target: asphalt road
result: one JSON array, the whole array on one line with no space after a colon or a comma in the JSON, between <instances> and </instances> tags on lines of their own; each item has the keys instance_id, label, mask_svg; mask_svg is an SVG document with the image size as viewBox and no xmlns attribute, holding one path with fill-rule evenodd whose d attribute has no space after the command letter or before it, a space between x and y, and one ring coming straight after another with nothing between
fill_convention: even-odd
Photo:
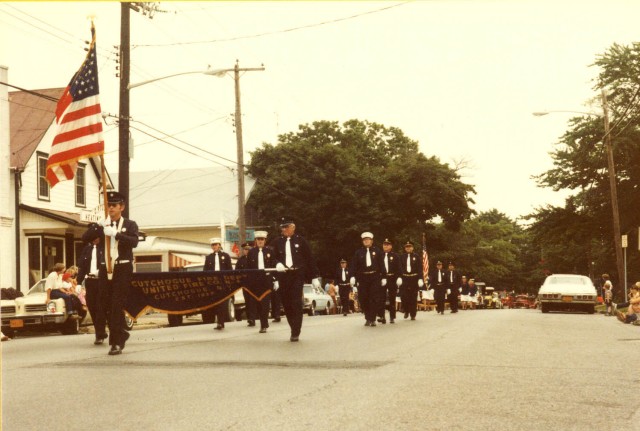
<instances>
[{"instance_id":1,"label":"asphalt road","mask_svg":"<svg viewBox=\"0 0 640 431\"><path fill-rule=\"evenodd\" d=\"M543 313L535 310L478 310L442 315L419 311L417 321L400 319L396 324L364 328L362 315L305 317L300 342L291 344L287 322L273 323L265 335L241 322L229 323L223 333L213 331L213 325L194 325L133 331L122 356L109 357L108 346L93 346L93 335L18 338L2 344L2 430L301 430L640 430L638 357L640 352L640 328L619 323L616 318L585 314Z\"/></svg>"}]
</instances>

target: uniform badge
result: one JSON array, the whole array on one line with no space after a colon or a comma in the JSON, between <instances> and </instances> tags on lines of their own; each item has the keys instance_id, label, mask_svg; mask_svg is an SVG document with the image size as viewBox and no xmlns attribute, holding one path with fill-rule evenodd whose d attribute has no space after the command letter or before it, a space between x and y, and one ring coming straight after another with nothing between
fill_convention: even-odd
<instances>
[{"instance_id":1,"label":"uniform badge","mask_svg":"<svg viewBox=\"0 0 640 431\"><path fill-rule=\"evenodd\" d=\"M126 228L124 226L121 231L122 232L126 232Z\"/></svg>"},{"instance_id":2,"label":"uniform badge","mask_svg":"<svg viewBox=\"0 0 640 431\"><path fill-rule=\"evenodd\" d=\"M299 244L295 244L295 247L298 248L299 246Z\"/></svg>"},{"instance_id":3,"label":"uniform badge","mask_svg":"<svg viewBox=\"0 0 640 431\"><path fill-rule=\"evenodd\" d=\"M268 252L267 257L268 258L272 257L271 256Z\"/></svg>"},{"instance_id":4,"label":"uniform badge","mask_svg":"<svg viewBox=\"0 0 640 431\"><path fill-rule=\"evenodd\" d=\"M373 257L374 256L377 254L374 252L371 253Z\"/></svg>"},{"instance_id":5,"label":"uniform badge","mask_svg":"<svg viewBox=\"0 0 640 431\"><path fill-rule=\"evenodd\" d=\"M391 260L391 262L394 258L392 255L389 260Z\"/></svg>"},{"instance_id":6,"label":"uniform badge","mask_svg":"<svg viewBox=\"0 0 640 431\"><path fill-rule=\"evenodd\" d=\"M221 256L221 260L224 260L225 258L225 256Z\"/></svg>"}]
</instances>

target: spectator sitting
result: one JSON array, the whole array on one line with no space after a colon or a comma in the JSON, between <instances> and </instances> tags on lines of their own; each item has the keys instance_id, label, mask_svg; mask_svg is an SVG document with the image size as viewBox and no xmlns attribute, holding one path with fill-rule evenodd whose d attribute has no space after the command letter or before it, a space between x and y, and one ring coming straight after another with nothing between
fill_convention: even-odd
<instances>
[{"instance_id":1,"label":"spectator sitting","mask_svg":"<svg viewBox=\"0 0 640 431\"><path fill-rule=\"evenodd\" d=\"M621 322L626 323L631 323L639 321L640 317L640 291L638 287L638 283L636 283L636 286L633 286L630 293L630 300L629 300L627 312L625 313L619 310L617 312L617 317ZM619 304L622 305L627 305L625 304Z\"/></svg>"},{"instance_id":2,"label":"spectator sitting","mask_svg":"<svg viewBox=\"0 0 640 431\"><path fill-rule=\"evenodd\" d=\"M62 298L64 300L67 312L71 314L75 312L73 305L72 295L70 289L63 287L61 277L65 270L65 265L62 263L56 263L47 277L45 284L46 298L46 304L52 299Z\"/></svg>"}]
</instances>

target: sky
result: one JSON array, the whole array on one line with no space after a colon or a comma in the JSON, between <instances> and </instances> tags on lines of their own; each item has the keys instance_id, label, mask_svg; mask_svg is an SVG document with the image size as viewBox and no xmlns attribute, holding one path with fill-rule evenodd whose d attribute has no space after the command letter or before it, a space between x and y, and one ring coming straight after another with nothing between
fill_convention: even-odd
<instances>
[{"instance_id":1,"label":"sky","mask_svg":"<svg viewBox=\"0 0 640 431\"><path fill-rule=\"evenodd\" d=\"M250 153L265 143L275 144L279 134L297 131L299 125L322 120L344 122L355 118L401 129L405 135L419 143L420 152L456 167L462 161L461 180L476 187L472 207L478 212L496 209L515 220L545 205L562 205L569 192L538 187L533 177L553 167L550 155L573 114L558 112L539 118L531 114L537 111L584 111L602 114L594 87L598 69L590 65L614 43L626 45L640 41L640 3L635 0L529 1L472 0L408 1L404 2L313 2L291 1L267 2L162 2L152 18L131 12L131 84L172 74L213 69L252 68L264 66L265 70L246 72L240 77L244 163L250 162ZM130 111L134 148L131 171L165 170L167 176L174 169L227 165L234 168L237 147L233 121L235 105L233 76L216 77L197 73L169 78L132 89ZM84 59L84 41L90 37L90 16L94 16L97 35L102 113L118 115L117 47L120 35L120 6L116 2L0 2L0 64L9 67L9 84L33 90L66 86ZM106 165L113 178L118 170L118 130L113 118L105 118Z\"/></svg>"}]
</instances>

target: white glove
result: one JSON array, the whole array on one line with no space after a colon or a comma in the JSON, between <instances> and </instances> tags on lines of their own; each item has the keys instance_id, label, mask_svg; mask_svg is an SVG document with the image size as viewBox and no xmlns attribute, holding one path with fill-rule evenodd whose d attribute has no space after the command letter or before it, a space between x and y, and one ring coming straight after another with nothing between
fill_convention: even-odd
<instances>
[{"instance_id":1,"label":"white glove","mask_svg":"<svg viewBox=\"0 0 640 431\"><path fill-rule=\"evenodd\" d=\"M401 277L398 277L396 281L396 284L399 288L402 284L402 282L403 282Z\"/></svg>"},{"instance_id":2,"label":"white glove","mask_svg":"<svg viewBox=\"0 0 640 431\"><path fill-rule=\"evenodd\" d=\"M320 288L321 287L320 280L318 278L314 278L312 281L312 285L316 288Z\"/></svg>"},{"instance_id":3,"label":"white glove","mask_svg":"<svg viewBox=\"0 0 640 431\"><path fill-rule=\"evenodd\" d=\"M356 282L355 277L351 277L350 280L350 284L352 287L356 285Z\"/></svg>"},{"instance_id":4,"label":"white glove","mask_svg":"<svg viewBox=\"0 0 640 431\"><path fill-rule=\"evenodd\" d=\"M386 286L387 282L387 281L384 277L381 281L381 286L384 287Z\"/></svg>"},{"instance_id":5,"label":"white glove","mask_svg":"<svg viewBox=\"0 0 640 431\"><path fill-rule=\"evenodd\" d=\"M274 281L273 284L273 291L277 291L279 288L279 283L278 281Z\"/></svg>"},{"instance_id":6,"label":"white glove","mask_svg":"<svg viewBox=\"0 0 640 431\"><path fill-rule=\"evenodd\" d=\"M111 224L111 220L108 218L106 218L100 222L99 225L103 227L110 226Z\"/></svg>"},{"instance_id":7,"label":"white glove","mask_svg":"<svg viewBox=\"0 0 640 431\"><path fill-rule=\"evenodd\" d=\"M279 261L276 265L276 271L279 272L284 272L286 271L286 267L281 263Z\"/></svg>"},{"instance_id":8,"label":"white glove","mask_svg":"<svg viewBox=\"0 0 640 431\"><path fill-rule=\"evenodd\" d=\"M449 289L448 288L446 292L448 296L449 295L451 294L451 290Z\"/></svg>"},{"instance_id":9,"label":"white glove","mask_svg":"<svg viewBox=\"0 0 640 431\"><path fill-rule=\"evenodd\" d=\"M421 279L419 279L418 282L418 286L421 290L424 286L424 281Z\"/></svg>"},{"instance_id":10,"label":"white glove","mask_svg":"<svg viewBox=\"0 0 640 431\"><path fill-rule=\"evenodd\" d=\"M115 238L115 237L117 233L117 229L111 226L104 226L103 229L105 236L109 236Z\"/></svg>"}]
</instances>

